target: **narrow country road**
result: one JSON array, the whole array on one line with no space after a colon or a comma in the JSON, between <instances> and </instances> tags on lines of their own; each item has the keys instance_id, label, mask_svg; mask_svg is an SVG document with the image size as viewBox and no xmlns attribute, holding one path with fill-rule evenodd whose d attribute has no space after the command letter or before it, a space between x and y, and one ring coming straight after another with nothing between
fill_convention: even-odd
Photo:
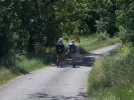
<instances>
[{"instance_id":1,"label":"narrow country road","mask_svg":"<svg viewBox=\"0 0 134 100\"><path fill-rule=\"evenodd\" d=\"M87 78L88 74L92 68L92 66L95 60L95 57L113 49L114 47L118 45L115 45L94 51L88 54L82 56L77 62L76 67L78 68L72 68L71 60L68 59L68 60L64 62L64 68L57 68L56 65L51 65L46 68L36 71L30 73L17 78L8 84L1 88L0 89L0 100L87 100L86 88L87 84Z\"/></svg>"}]
</instances>

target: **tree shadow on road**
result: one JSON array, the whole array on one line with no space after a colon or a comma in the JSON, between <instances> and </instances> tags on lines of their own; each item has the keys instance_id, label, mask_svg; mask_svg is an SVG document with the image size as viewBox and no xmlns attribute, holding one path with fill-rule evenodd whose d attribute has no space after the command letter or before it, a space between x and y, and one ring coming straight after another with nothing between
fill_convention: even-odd
<instances>
[{"instance_id":1,"label":"tree shadow on road","mask_svg":"<svg viewBox=\"0 0 134 100\"><path fill-rule=\"evenodd\" d=\"M95 61L95 58L98 57L103 56L101 54L89 53L88 54L82 55L77 59L76 64L76 68L85 67L92 67ZM63 67L59 67L59 68L72 67L72 59L66 59L63 63ZM54 66L55 66L55 65L54 64Z\"/></svg>"},{"instance_id":2,"label":"tree shadow on road","mask_svg":"<svg viewBox=\"0 0 134 100\"><path fill-rule=\"evenodd\" d=\"M28 97L32 99L33 98L36 100L41 100L39 99L48 100L80 100L81 97L82 99L83 100L87 100L87 94L80 92L79 91L78 95L74 96L69 96L57 95L53 96L55 95L49 95L45 93L38 93L30 94L30 97Z\"/></svg>"}]
</instances>

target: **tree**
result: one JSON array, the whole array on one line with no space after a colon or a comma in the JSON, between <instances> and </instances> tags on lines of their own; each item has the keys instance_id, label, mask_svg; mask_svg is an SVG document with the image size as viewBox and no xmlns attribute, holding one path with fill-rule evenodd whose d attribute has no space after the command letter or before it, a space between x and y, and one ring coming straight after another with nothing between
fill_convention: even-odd
<instances>
[{"instance_id":1,"label":"tree","mask_svg":"<svg viewBox=\"0 0 134 100\"><path fill-rule=\"evenodd\" d=\"M84 0L67 0L69 1L61 0L1 0L0 3L1 8L0 11L0 49L1 53L0 56L7 54L10 52L19 53L27 53L34 52L32 53L39 52L43 51L42 52L47 48L54 46L55 42L57 42L58 38L63 36L66 37L69 35L76 36L84 31L87 31L87 25L84 20L87 15L88 11L87 0L83 1Z\"/></svg>"},{"instance_id":2,"label":"tree","mask_svg":"<svg viewBox=\"0 0 134 100\"><path fill-rule=\"evenodd\" d=\"M98 33L102 32L106 32L108 34L112 37L115 35L116 32L117 34L118 28L116 25L116 17L115 12L117 9L116 1L114 0L100 0L102 1L94 0L89 0L89 4L91 11L94 11L97 15L95 16L99 16L95 19L97 24L96 23L97 31Z\"/></svg>"},{"instance_id":3,"label":"tree","mask_svg":"<svg viewBox=\"0 0 134 100\"><path fill-rule=\"evenodd\" d=\"M119 7L117 11L116 12L116 17L118 22L117 25L119 26L120 30L120 35L123 42L123 43L132 42L134 45L134 27L133 29L134 23L134 16L133 18L134 14L133 11L134 13L134 1L132 0L128 0L127 2L119 0L115 1L118 3L118 7Z\"/></svg>"}]
</instances>

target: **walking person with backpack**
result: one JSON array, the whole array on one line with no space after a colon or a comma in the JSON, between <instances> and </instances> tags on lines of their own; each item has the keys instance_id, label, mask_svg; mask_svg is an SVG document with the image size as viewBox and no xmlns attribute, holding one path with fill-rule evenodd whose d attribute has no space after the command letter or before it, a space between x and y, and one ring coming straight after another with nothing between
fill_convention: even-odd
<instances>
[{"instance_id":1,"label":"walking person with backpack","mask_svg":"<svg viewBox=\"0 0 134 100\"><path fill-rule=\"evenodd\" d=\"M65 52L65 48L64 44L62 40L62 38L60 38L56 44L56 48L57 58L57 68L60 64L62 68L63 66L62 62L63 60L63 56Z\"/></svg>"},{"instance_id":2,"label":"walking person with backpack","mask_svg":"<svg viewBox=\"0 0 134 100\"><path fill-rule=\"evenodd\" d=\"M80 56L79 51L77 45L76 45L74 40L71 40L73 41L69 44L69 48L66 54L68 54L69 51L71 54L73 66L74 68L76 64L77 57Z\"/></svg>"}]
</instances>

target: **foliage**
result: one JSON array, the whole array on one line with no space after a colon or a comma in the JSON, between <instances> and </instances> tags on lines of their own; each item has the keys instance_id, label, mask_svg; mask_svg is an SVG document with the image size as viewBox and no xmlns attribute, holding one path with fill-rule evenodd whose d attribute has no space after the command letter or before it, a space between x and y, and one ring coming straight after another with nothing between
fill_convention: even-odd
<instances>
[{"instance_id":1,"label":"foliage","mask_svg":"<svg viewBox=\"0 0 134 100\"><path fill-rule=\"evenodd\" d=\"M121 56L125 58L127 58L133 54L134 48L132 42L130 42L126 44L121 48Z\"/></svg>"},{"instance_id":2,"label":"foliage","mask_svg":"<svg viewBox=\"0 0 134 100\"><path fill-rule=\"evenodd\" d=\"M106 32L103 33L99 33L98 36L98 40L100 41L107 40L109 37L108 33L107 35Z\"/></svg>"},{"instance_id":3,"label":"foliage","mask_svg":"<svg viewBox=\"0 0 134 100\"><path fill-rule=\"evenodd\" d=\"M130 0L127 2L119 0L102 0L98 2L98 0L67 0L69 1L61 0L25 0L1 0L0 3L1 8L0 11L0 56L4 56L5 54L14 53L27 53L44 52L47 48L52 47L53 47L55 43L58 39L60 37L70 38L70 36L74 38L78 39L79 35L88 35L95 32L100 33L105 33L112 37L119 31L120 37L121 35L121 39L124 43L128 42L132 42L133 44L133 20L133 11L134 1Z\"/></svg>"},{"instance_id":4,"label":"foliage","mask_svg":"<svg viewBox=\"0 0 134 100\"><path fill-rule=\"evenodd\" d=\"M104 99L113 100L117 100L115 99L122 100L132 100L134 99L133 97L134 93L133 86L134 78L133 80L134 70L133 66L134 62L134 58L133 51L134 49L128 47L132 44L128 44L127 48L125 48L121 49L121 53L120 50L113 53L110 54L112 55L107 56L103 59L102 60L100 64L96 63L94 67L89 76L89 83L88 88L89 94L90 96L88 97L92 100L92 98L100 99L101 97L101 100L106 100Z\"/></svg>"},{"instance_id":5,"label":"foliage","mask_svg":"<svg viewBox=\"0 0 134 100\"><path fill-rule=\"evenodd\" d=\"M24 54L34 52L32 53L39 52L44 52L48 47L52 47L58 39L60 37L70 35L76 35L81 32L80 28L81 26L84 31L86 26L86 25L84 21L83 21L87 14L88 9L87 6L87 0L83 1L84 0L77 0L79 1L73 0L67 0L69 1L61 0L55 0L57 1L51 0L22 0L1 0L0 3L1 8L0 11L0 56L11 53L22 53Z\"/></svg>"},{"instance_id":6,"label":"foliage","mask_svg":"<svg viewBox=\"0 0 134 100\"><path fill-rule=\"evenodd\" d=\"M117 0L118 8L119 9L115 12L116 14L116 18L118 23L117 24L119 27L121 31L120 32L122 41L124 42L122 43L132 42L133 44L134 40L134 38L133 40L134 36L134 31L133 33L134 29L133 27L134 21L134 17L133 19L134 12L133 14L134 8L134 1L132 0L130 0L127 2L119 0Z\"/></svg>"},{"instance_id":7,"label":"foliage","mask_svg":"<svg viewBox=\"0 0 134 100\"><path fill-rule=\"evenodd\" d=\"M102 1L94 0L89 0L89 6L90 6L89 8L97 13L97 17L98 16L95 20L96 24L93 24L97 27L97 31L98 33L101 32L107 32L105 33L109 34L110 37L112 37L117 33L118 29L118 27L116 25L116 19L115 12L117 9L117 7L116 0L100 0Z\"/></svg>"}]
</instances>

